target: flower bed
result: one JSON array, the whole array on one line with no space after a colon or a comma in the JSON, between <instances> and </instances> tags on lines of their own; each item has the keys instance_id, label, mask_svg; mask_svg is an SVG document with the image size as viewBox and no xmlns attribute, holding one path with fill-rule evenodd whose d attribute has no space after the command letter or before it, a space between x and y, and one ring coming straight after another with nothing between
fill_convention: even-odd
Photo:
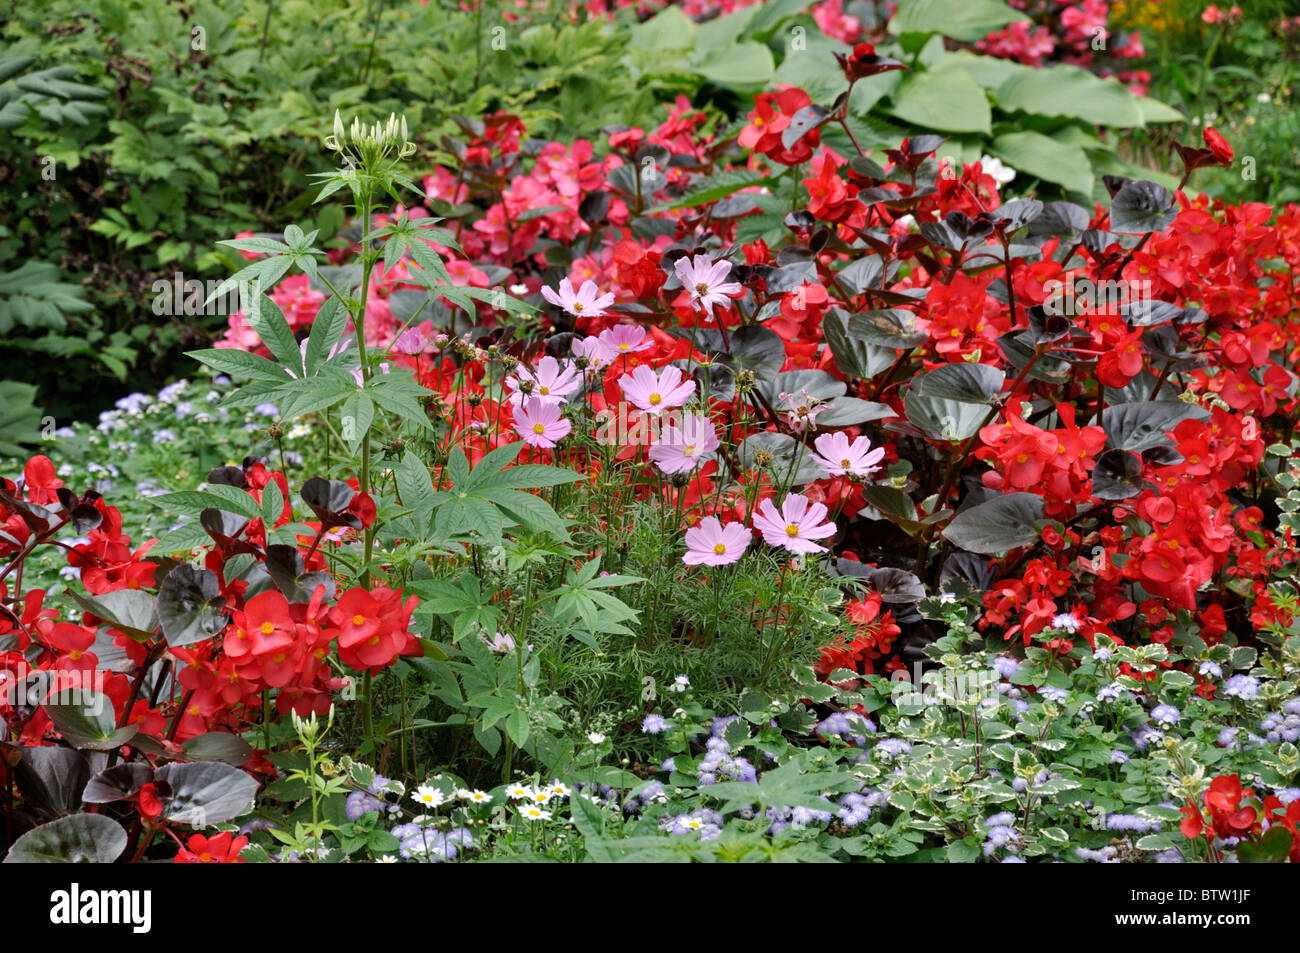
<instances>
[{"instance_id":1,"label":"flower bed","mask_svg":"<svg viewBox=\"0 0 1300 953\"><path fill-rule=\"evenodd\" d=\"M415 148L404 120L349 125L336 113L317 201L349 199L348 237L326 247L299 225L224 241L246 264L230 281L248 291L217 346L191 354L220 378L126 399L87 439L23 461L0 494L0 586L10 777L22 796L6 805L11 861L79 849L102 861L462 860L540 852L561 859L832 859L1144 861L1296 859L1300 725L1294 541L1300 472L1294 466L1297 208L1221 204L1186 189L1198 171L1237 159L1217 132L1175 151L1178 185L1106 174L1107 204L1003 195L1002 163L940 159L945 137L920 133L881 149L861 149L849 108L857 85L908 67L862 43L834 58L843 89L825 106L797 86L760 92L742 125L723 133L681 97L656 128L611 128L603 142L539 142L508 112L462 121L464 139L416 185L404 168ZM209 462L169 455L171 443L216 447Z\"/></svg>"}]
</instances>

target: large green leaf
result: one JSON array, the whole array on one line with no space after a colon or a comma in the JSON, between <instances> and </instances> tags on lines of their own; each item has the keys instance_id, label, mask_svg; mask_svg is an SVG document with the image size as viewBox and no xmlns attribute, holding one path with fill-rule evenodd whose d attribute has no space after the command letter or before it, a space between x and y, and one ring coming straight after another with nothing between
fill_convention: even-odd
<instances>
[{"instance_id":1,"label":"large green leaf","mask_svg":"<svg viewBox=\"0 0 1300 953\"><path fill-rule=\"evenodd\" d=\"M967 74L958 70L946 70L941 73L926 72L910 76L902 82L894 96L890 114L925 128L951 132L976 132L988 134L991 130L991 113L985 91Z\"/></svg>"},{"instance_id":2,"label":"large green leaf","mask_svg":"<svg viewBox=\"0 0 1300 953\"><path fill-rule=\"evenodd\" d=\"M1050 68L1015 72L997 88L995 99L1004 110L1018 110L1037 115L1080 119L1091 124L1122 128L1143 126L1143 114L1135 103L1136 98L1114 79L1101 80L1087 70L1059 63Z\"/></svg>"},{"instance_id":3,"label":"large green leaf","mask_svg":"<svg viewBox=\"0 0 1300 953\"><path fill-rule=\"evenodd\" d=\"M760 90L771 81L775 67L771 52L767 46L751 41L746 41L724 49L707 51L692 62L692 67L694 71L717 85L736 90Z\"/></svg>"},{"instance_id":4,"label":"large green leaf","mask_svg":"<svg viewBox=\"0 0 1300 953\"><path fill-rule=\"evenodd\" d=\"M1081 148L1064 144L1041 133L1027 131L1002 134L994 139L988 148L989 153L1022 173L1063 186L1069 191L1091 196L1093 186L1093 172L1087 156Z\"/></svg>"},{"instance_id":5,"label":"large green leaf","mask_svg":"<svg viewBox=\"0 0 1300 953\"><path fill-rule=\"evenodd\" d=\"M912 33L938 33L960 41L973 42L1014 22L1026 21L1028 17L997 0L906 0L898 5L898 11L887 27L895 36Z\"/></svg>"}]
</instances>

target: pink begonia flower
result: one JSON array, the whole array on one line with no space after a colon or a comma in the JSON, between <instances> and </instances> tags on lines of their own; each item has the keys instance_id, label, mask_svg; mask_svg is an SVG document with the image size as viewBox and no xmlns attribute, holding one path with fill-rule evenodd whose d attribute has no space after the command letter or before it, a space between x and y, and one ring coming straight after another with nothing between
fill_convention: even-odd
<instances>
[{"instance_id":1,"label":"pink begonia flower","mask_svg":"<svg viewBox=\"0 0 1300 953\"><path fill-rule=\"evenodd\" d=\"M670 424L663 426L657 442L648 449L648 456L664 474L692 471L699 464L703 456L717 449L720 444L714 425L706 418L692 415L684 418L680 428Z\"/></svg>"},{"instance_id":2,"label":"pink begonia flower","mask_svg":"<svg viewBox=\"0 0 1300 953\"><path fill-rule=\"evenodd\" d=\"M786 497L779 513L769 498L761 502L753 518L753 526L759 530L769 545L785 548L791 552L804 553L825 552L826 548L817 544L813 540L826 538L836 534L836 525L830 522L822 522L828 514L826 506L820 502L810 503L807 497L799 494L791 494Z\"/></svg>"},{"instance_id":3,"label":"pink begonia flower","mask_svg":"<svg viewBox=\"0 0 1300 953\"><path fill-rule=\"evenodd\" d=\"M524 441L532 446L548 449L555 447L557 442L569 434L572 428L571 422L563 417L560 405L540 398L530 397L524 401L522 407L515 411L515 430Z\"/></svg>"},{"instance_id":4,"label":"pink begonia flower","mask_svg":"<svg viewBox=\"0 0 1300 953\"><path fill-rule=\"evenodd\" d=\"M600 296L596 284L591 281L585 281L575 295L569 278L565 278L560 281L558 294L549 287L543 286L540 293L547 301L573 315L580 317L598 317L604 315L606 308L614 303L616 297L611 293Z\"/></svg>"},{"instance_id":5,"label":"pink begonia flower","mask_svg":"<svg viewBox=\"0 0 1300 953\"><path fill-rule=\"evenodd\" d=\"M653 342L643 327L636 325L620 324L599 333L598 341L604 349L609 362L622 355L636 352L652 346Z\"/></svg>"},{"instance_id":6,"label":"pink begonia flower","mask_svg":"<svg viewBox=\"0 0 1300 953\"><path fill-rule=\"evenodd\" d=\"M656 414L668 409L684 405L695 392L695 380L685 380L681 369L671 366L664 367L659 374L647 365L638 365L631 374L625 374L620 377L618 383L625 399L641 410Z\"/></svg>"},{"instance_id":7,"label":"pink begonia flower","mask_svg":"<svg viewBox=\"0 0 1300 953\"><path fill-rule=\"evenodd\" d=\"M739 560L748 547L752 539L750 532L742 524L733 522L723 526L716 517L709 516L702 519L698 526L687 529L685 536L687 550L682 559L686 565L700 565L717 566L729 564Z\"/></svg>"},{"instance_id":8,"label":"pink begonia flower","mask_svg":"<svg viewBox=\"0 0 1300 953\"><path fill-rule=\"evenodd\" d=\"M547 355L538 360L535 374L522 365L517 369L516 374L505 379L505 385L510 392L509 402L517 409L526 398L539 398L549 403L559 404L567 402L568 397L579 389L581 383L575 366L569 361L562 365L554 357ZM520 387L523 382L530 382L532 386L527 393Z\"/></svg>"},{"instance_id":9,"label":"pink begonia flower","mask_svg":"<svg viewBox=\"0 0 1300 953\"><path fill-rule=\"evenodd\" d=\"M740 295L744 289L738 282L723 283L733 264L726 259L713 263L707 255L696 255L693 259L686 255L678 259L675 265L675 271L684 289L688 291L693 302L701 306L712 318L714 304L731 305L731 295Z\"/></svg>"},{"instance_id":10,"label":"pink begonia flower","mask_svg":"<svg viewBox=\"0 0 1300 953\"><path fill-rule=\"evenodd\" d=\"M850 441L843 431L820 435L814 442L815 451L812 456L815 462L831 476L842 476L849 475L866 477L880 469L879 463L885 456L884 448L873 448L869 439L863 435Z\"/></svg>"}]
</instances>

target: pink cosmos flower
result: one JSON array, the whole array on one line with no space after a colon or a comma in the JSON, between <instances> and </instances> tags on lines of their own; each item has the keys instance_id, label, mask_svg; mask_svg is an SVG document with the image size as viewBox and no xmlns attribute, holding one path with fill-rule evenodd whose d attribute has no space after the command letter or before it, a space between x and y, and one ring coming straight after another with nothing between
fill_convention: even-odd
<instances>
[{"instance_id":1,"label":"pink cosmos flower","mask_svg":"<svg viewBox=\"0 0 1300 953\"><path fill-rule=\"evenodd\" d=\"M696 255L692 260L689 255L678 259L675 265L675 271L684 289L688 291L693 302L701 306L712 319L714 304L731 305L730 296L743 294L743 287L737 282L723 283L733 264L726 259L713 263L707 255Z\"/></svg>"},{"instance_id":2,"label":"pink cosmos flower","mask_svg":"<svg viewBox=\"0 0 1300 953\"><path fill-rule=\"evenodd\" d=\"M812 456L815 462L831 476L842 476L849 475L866 477L880 469L879 463L885 456L884 448L872 448L870 440L863 435L850 441L844 432L822 434L813 442L816 450Z\"/></svg>"},{"instance_id":3,"label":"pink cosmos flower","mask_svg":"<svg viewBox=\"0 0 1300 953\"><path fill-rule=\"evenodd\" d=\"M617 357L642 350L652 345L653 341L649 339L645 329L637 325L620 324L601 332L597 339L606 352L608 362Z\"/></svg>"},{"instance_id":4,"label":"pink cosmos flower","mask_svg":"<svg viewBox=\"0 0 1300 953\"><path fill-rule=\"evenodd\" d=\"M733 563L740 559L752 540L751 534L742 524L733 522L723 526L716 517L709 516L702 519L698 526L687 529L685 536L687 550L682 559L686 565L699 565L718 566Z\"/></svg>"},{"instance_id":5,"label":"pink cosmos flower","mask_svg":"<svg viewBox=\"0 0 1300 953\"><path fill-rule=\"evenodd\" d=\"M837 531L833 522L823 522L828 512L826 506L819 502L812 503L802 494L790 494L784 499L779 514L770 499L762 500L753 518L753 526L760 531L768 545L783 547L792 552L799 553L825 552L826 548L817 544L813 540L830 537Z\"/></svg>"},{"instance_id":6,"label":"pink cosmos flower","mask_svg":"<svg viewBox=\"0 0 1300 953\"><path fill-rule=\"evenodd\" d=\"M580 381L575 366L567 361L563 366L553 356L547 355L538 360L535 374L521 365L514 376L505 378L506 388L511 391L510 403L517 409L526 398L539 398L549 403L559 404L567 401L568 397L580 387ZM520 387L523 382L530 382L532 386L526 391Z\"/></svg>"},{"instance_id":7,"label":"pink cosmos flower","mask_svg":"<svg viewBox=\"0 0 1300 953\"><path fill-rule=\"evenodd\" d=\"M523 401L522 407L515 411L515 430L524 441L532 446L548 449L555 447L557 442L569 434L572 428L571 422L562 416L560 405L538 397L531 397Z\"/></svg>"},{"instance_id":8,"label":"pink cosmos flower","mask_svg":"<svg viewBox=\"0 0 1300 953\"><path fill-rule=\"evenodd\" d=\"M393 351L411 356L420 354L429 348L430 340L418 329L413 327L405 330L394 340L391 346Z\"/></svg>"},{"instance_id":9,"label":"pink cosmos flower","mask_svg":"<svg viewBox=\"0 0 1300 953\"><path fill-rule=\"evenodd\" d=\"M684 418L680 428L670 424L663 425L657 442L648 449L648 456L664 474L692 471L699 464L703 456L717 449L720 444L714 425L704 417L692 415Z\"/></svg>"},{"instance_id":10,"label":"pink cosmos flower","mask_svg":"<svg viewBox=\"0 0 1300 953\"><path fill-rule=\"evenodd\" d=\"M610 353L607 347L596 337L590 337L574 342L571 346L571 354L574 359L584 358L588 361L586 368L589 372L598 370L608 365L611 359Z\"/></svg>"},{"instance_id":11,"label":"pink cosmos flower","mask_svg":"<svg viewBox=\"0 0 1300 953\"><path fill-rule=\"evenodd\" d=\"M612 293L599 296L596 284L589 280L584 282L576 295L570 281L567 277L560 281L558 294L549 287L541 287L541 294L550 303L577 317L598 317L604 314L606 308L614 303L615 297Z\"/></svg>"},{"instance_id":12,"label":"pink cosmos flower","mask_svg":"<svg viewBox=\"0 0 1300 953\"><path fill-rule=\"evenodd\" d=\"M667 409L684 405L695 392L695 380L685 380L681 370L672 366L665 366L658 375L648 365L638 365L631 374L625 374L620 377L618 383L624 397L636 407L650 413L657 414Z\"/></svg>"}]
</instances>

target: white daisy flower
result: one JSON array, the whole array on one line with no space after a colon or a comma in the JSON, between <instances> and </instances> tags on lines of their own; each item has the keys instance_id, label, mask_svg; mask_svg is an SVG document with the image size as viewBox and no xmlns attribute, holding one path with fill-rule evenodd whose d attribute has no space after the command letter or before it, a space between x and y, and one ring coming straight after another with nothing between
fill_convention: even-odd
<instances>
[{"instance_id":1,"label":"white daisy flower","mask_svg":"<svg viewBox=\"0 0 1300 953\"><path fill-rule=\"evenodd\" d=\"M446 798L442 791L432 786L427 785L423 785L416 788L412 796L419 803L427 807L436 808L440 806L445 802Z\"/></svg>"},{"instance_id":2,"label":"white daisy flower","mask_svg":"<svg viewBox=\"0 0 1300 953\"><path fill-rule=\"evenodd\" d=\"M525 819L530 821L539 820L549 820L552 814L535 805L525 805L519 809L520 815Z\"/></svg>"}]
</instances>

